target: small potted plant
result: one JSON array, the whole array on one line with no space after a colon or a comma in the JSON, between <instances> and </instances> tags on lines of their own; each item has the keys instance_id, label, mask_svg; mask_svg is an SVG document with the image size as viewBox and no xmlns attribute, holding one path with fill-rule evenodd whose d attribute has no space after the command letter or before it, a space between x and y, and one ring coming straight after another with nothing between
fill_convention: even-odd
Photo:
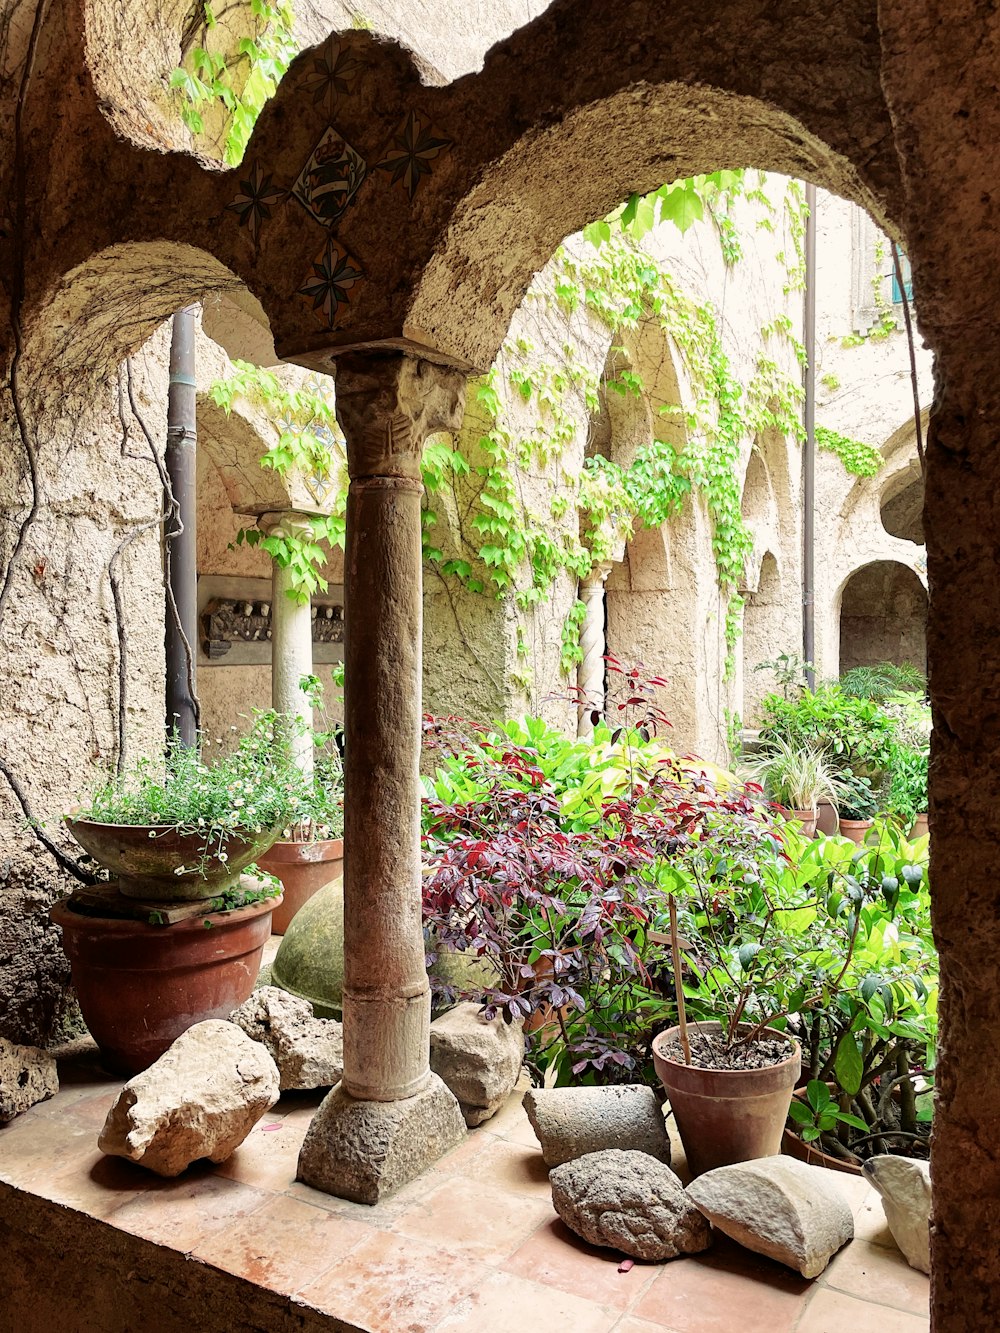
<instances>
[{"instance_id":1,"label":"small potted plant","mask_svg":"<svg viewBox=\"0 0 1000 1333\"><path fill-rule=\"evenodd\" d=\"M799 746L779 736L769 743L767 751L744 765L746 776L762 787L771 800L787 809L793 818L801 822L805 836L813 836L816 832L820 801L826 800L836 808L838 797L838 784L826 756L817 748Z\"/></svg>"},{"instance_id":2,"label":"small potted plant","mask_svg":"<svg viewBox=\"0 0 1000 1333\"><path fill-rule=\"evenodd\" d=\"M68 831L110 875L110 881L79 891L52 909L52 920L60 926L83 1016L109 1067L132 1074L150 1065L186 1027L208 1018L225 1017L251 994L280 890L275 884L240 877L273 842L290 817L289 794L295 791L290 755L273 714L260 714L247 735L211 762L206 741L196 748L174 743L161 760L140 759L134 771L113 779L65 818Z\"/></svg>"},{"instance_id":3,"label":"small potted plant","mask_svg":"<svg viewBox=\"0 0 1000 1333\"><path fill-rule=\"evenodd\" d=\"M840 834L861 846L873 826L878 804L870 780L866 777L860 777L852 773L847 773L838 780L840 795Z\"/></svg>"},{"instance_id":4,"label":"small potted plant","mask_svg":"<svg viewBox=\"0 0 1000 1333\"><path fill-rule=\"evenodd\" d=\"M335 750L317 757L313 773L302 778L300 797L293 821L283 829L280 836L258 859L258 867L280 880L282 887L282 902L273 912L271 933L283 935L298 911L315 894L343 873L343 771L339 755Z\"/></svg>"}]
</instances>

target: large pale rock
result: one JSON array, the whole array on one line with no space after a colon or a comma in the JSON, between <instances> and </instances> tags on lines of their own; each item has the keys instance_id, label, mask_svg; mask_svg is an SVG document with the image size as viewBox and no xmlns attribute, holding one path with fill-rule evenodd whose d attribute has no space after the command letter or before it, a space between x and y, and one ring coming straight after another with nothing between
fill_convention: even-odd
<instances>
[{"instance_id":1,"label":"large pale rock","mask_svg":"<svg viewBox=\"0 0 1000 1333\"><path fill-rule=\"evenodd\" d=\"M532 1089L525 1095L524 1106L542 1149L545 1164L551 1168L591 1153L613 1148L643 1152L670 1164L670 1144L661 1108L652 1089L641 1085L599 1087Z\"/></svg>"},{"instance_id":2,"label":"large pale rock","mask_svg":"<svg viewBox=\"0 0 1000 1333\"><path fill-rule=\"evenodd\" d=\"M387 1102L354 1099L340 1084L325 1097L310 1124L298 1158L297 1179L314 1188L359 1203L375 1205L421 1173L465 1138L466 1128L457 1100L437 1075L431 1074L427 1086L413 1097Z\"/></svg>"},{"instance_id":3,"label":"large pale rock","mask_svg":"<svg viewBox=\"0 0 1000 1333\"><path fill-rule=\"evenodd\" d=\"M930 1241L931 1179L929 1163L886 1153L866 1161L863 1166L864 1173L880 1194L887 1223L895 1240L910 1266L930 1274Z\"/></svg>"},{"instance_id":4,"label":"large pale rock","mask_svg":"<svg viewBox=\"0 0 1000 1333\"><path fill-rule=\"evenodd\" d=\"M279 1097L279 1071L264 1045L253 1040L234 1024L223 1020L209 1020L192 1026L148 1069L126 1082L109 1113L97 1145L107 1154L125 1157L163 1176L174 1177L195 1161L206 1157L217 1163L226 1160Z\"/></svg>"},{"instance_id":5,"label":"large pale rock","mask_svg":"<svg viewBox=\"0 0 1000 1333\"><path fill-rule=\"evenodd\" d=\"M435 1020L430 1028L430 1062L432 1070L441 1078L458 1100L468 1126L477 1126L493 1116L509 1097L519 1077L524 1055L523 1020L507 1024L500 1015L488 1023L480 1015L480 1006L474 1003L462 1003Z\"/></svg>"},{"instance_id":6,"label":"large pale rock","mask_svg":"<svg viewBox=\"0 0 1000 1333\"><path fill-rule=\"evenodd\" d=\"M0 1124L6 1124L35 1104L53 1096L59 1089L57 1066L54 1058L36 1047L19 1045L0 1037Z\"/></svg>"},{"instance_id":7,"label":"large pale rock","mask_svg":"<svg viewBox=\"0 0 1000 1333\"><path fill-rule=\"evenodd\" d=\"M761 1253L799 1271L803 1277L814 1278L825 1269L832 1255L854 1236L853 1215L834 1178L835 1172L780 1155L713 1169L695 1179L686 1192L714 1226L750 1250Z\"/></svg>"},{"instance_id":8,"label":"large pale rock","mask_svg":"<svg viewBox=\"0 0 1000 1333\"><path fill-rule=\"evenodd\" d=\"M686 1195L679 1179L668 1166L646 1152L611 1149L589 1154L554 1168L550 1175L553 1204L564 1223L575 1233L593 1245L617 1249L634 1258L654 1262L701 1251L708 1247L712 1236L708 1222Z\"/></svg>"},{"instance_id":9,"label":"large pale rock","mask_svg":"<svg viewBox=\"0 0 1000 1333\"><path fill-rule=\"evenodd\" d=\"M316 1019L309 1003L274 986L266 986L256 990L231 1016L231 1020L253 1039L264 1044L278 1068L281 1090L305 1090L320 1087L331 1087L340 1080L343 1070L343 1025L332 1019Z\"/></svg>"}]
</instances>

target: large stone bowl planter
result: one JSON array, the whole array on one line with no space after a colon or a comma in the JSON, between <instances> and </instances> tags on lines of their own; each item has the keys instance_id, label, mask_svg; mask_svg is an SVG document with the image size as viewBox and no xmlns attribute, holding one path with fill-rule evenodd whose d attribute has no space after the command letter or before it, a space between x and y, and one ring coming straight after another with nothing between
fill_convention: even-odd
<instances>
[{"instance_id":1,"label":"large stone bowl planter","mask_svg":"<svg viewBox=\"0 0 1000 1333\"><path fill-rule=\"evenodd\" d=\"M311 841L277 841L256 861L260 868L277 877L283 886L283 901L272 917L272 934L283 935L297 913L312 896L336 878L342 877L343 865L343 841L339 839Z\"/></svg>"},{"instance_id":2,"label":"large stone bowl planter","mask_svg":"<svg viewBox=\"0 0 1000 1333\"><path fill-rule=\"evenodd\" d=\"M716 1070L687 1065L668 1056L664 1049L679 1030L676 1026L653 1039L652 1050L654 1065L668 1097L685 1150L688 1166L694 1176L719 1167L779 1154L788 1110L801 1070L801 1052L797 1041L773 1029L764 1029L767 1036L791 1039L794 1052L784 1061L757 1070ZM688 1031L718 1035L722 1028L718 1022L688 1023Z\"/></svg>"},{"instance_id":3,"label":"large stone bowl planter","mask_svg":"<svg viewBox=\"0 0 1000 1333\"><path fill-rule=\"evenodd\" d=\"M160 826L112 825L70 816L65 816L66 827L75 840L117 879L120 892L127 897L163 902L192 901L216 897L237 886L240 873L270 848L279 833L278 829L227 836L221 843L214 838L209 845L203 833L179 833L175 828Z\"/></svg>"},{"instance_id":4,"label":"large stone bowl planter","mask_svg":"<svg viewBox=\"0 0 1000 1333\"><path fill-rule=\"evenodd\" d=\"M69 901L58 903L51 910L51 920L62 928L62 945L71 962L72 980L85 1021L109 1070L134 1075L151 1065L186 1029L206 1019L228 1019L232 1011L250 997L260 968L263 946L269 937L272 907L281 899L272 899L228 912L200 914L164 927L137 920L85 914L74 909Z\"/></svg>"},{"instance_id":5,"label":"large stone bowl planter","mask_svg":"<svg viewBox=\"0 0 1000 1333\"><path fill-rule=\"evenodd\" d=\"M341 1019L344 969L343 879L341 875L313 895L298 912L286 930L271 967L270 983L310 1002L317 1017ZM497 972L488 964L474 955L442 953L433 969L435 975L461 989L484 989L497 984Z\"/></svg>"}]
</instances>

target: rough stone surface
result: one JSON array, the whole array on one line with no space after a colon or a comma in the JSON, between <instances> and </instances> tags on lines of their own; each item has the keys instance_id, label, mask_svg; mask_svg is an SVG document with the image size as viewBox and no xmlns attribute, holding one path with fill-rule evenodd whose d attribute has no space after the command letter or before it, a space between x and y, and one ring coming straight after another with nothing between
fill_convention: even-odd
<instances>
[{"instance_id":1,"label":"rough stone surface","mask_svg":"<svg viewBox=\"0 0 1000 1333\"><path fill-rule=\"evenodd\" d=\"M524 1056L523 1021L506 1024L500 1015L486 1023L479 1014L480 1006L473 1003L462 1003L432 1022L430 1033L430 1062L432 1070L441 1078L458 1100L467 1124L472 1127L482 1123L494 1115L510 1095L519 1076Z\"/></svg>"},{"instance_id":2,"label":"rough stone surface","mask_svg":"<svg viewBox=\"0 0 1000 1333\"><path fill-rule=\"evenodd\" d=\"M0 1124L7 1123L32 1106L53 1096L59 1089L57 1066L54 1058L38 1048L15 1044L0 1037Z\"/></svg>"},{"instance_id":3,"label":"rough stone surface","mask_svg":"<svg viewBox=\"0 0 1000 1333\"><path fill-rule=\"evenodd\" d=\"M464 1139L466 1129L458 1102L440 1079L432 1073L430 1085L413 1097L390 1102L358 1101L337 1086L324 1099L310 1125L299 1155L297 1178L316 1189L360 1203L376 1204L416 1177Z\"/></svg>"},{"instance_id":4,"label":"rough stone surface","mask_svg":"<svg viewBox=\"0 0 1000 1333\"><path fill-rule=\"evenodd\" d=\"M331 1087L340 1079L343 1068L343 1034L341 1024L334 1020L314 1018L309 1002L290 995L277 987L266 986L256 990L251 997L232 1013L231 1020L255 1041L264 1044L279 1070L281 1091Z\"/></svg>"},{"instance_id":5,"label":"rough stone surface","mask_svg":"<svg viewBox=\"0 0 1000 1333\"><path fill-rule=\"evenodd\" d=\"M552 1168L580 1157L607 1149L622 1149L642 1152L670 1164L670 1145L662 1110L652 1089L641 1085L583 1088L530 1089L525 1095L524 1106L542 1149L545 1164Z\"/></svg>"},{"instance_id":6,"label":"rough stone surface","mask_svg":"<svg viewBox=\"0 0 1000 1333\"><path fill-rule=\"evenodd\" d=\"M831 1257L854 1236L853 1214L835 1182L836 1173L786 1157L777 1156L714 1169L696 1178L688 1188L688 1195L716 1228L754 1252L761 1253L799 1271L805 1278L814 1278L825 1269Z\"/></svg>"},{"instance_id":7,"label":"rough stone surface","mask_svg":"<svg viewBox=\"0 0 1000 1333\"><path fill-rule=\"evenodd\" d=\"M185 1031L153 1066L126 1082L109 1113L97 1145L107 1154L125 1157L165 1177L177 1176L193 1162L205 1157L217 1163L226 1160L279 1097L279 1073L267 1050L233 1023L210 1019Z\"/></svg>"},{"instance_id":8,"label":"rough stone surface","mask_svg":"<svg viewBox=\"0 0 1000 1333\"><path fill-rule=\"evenodd\" d=\"M708 1222L687 1196L678 1178L670 1168L645 1152L611 1149L592 1153L555 1167L550 1176L553 1204L561 1219L572 1231L590 1244L616 1249L636 1259L655 1262L705 1250L712 1240Z\"/></svg>"},{"instance_id":9,"label":"rough stone surface","mask_svg":"<svg viewBox=\"0 0 1000 1333\"><path fill-rule=\"evenodd\" d=\"M863 1171L881 1196L886 1220L894 1239L910 1265L926 1273L930 1273L931 1176L929 1163L887 1153L864 1162Z\"/></svg>"}]
</instances>

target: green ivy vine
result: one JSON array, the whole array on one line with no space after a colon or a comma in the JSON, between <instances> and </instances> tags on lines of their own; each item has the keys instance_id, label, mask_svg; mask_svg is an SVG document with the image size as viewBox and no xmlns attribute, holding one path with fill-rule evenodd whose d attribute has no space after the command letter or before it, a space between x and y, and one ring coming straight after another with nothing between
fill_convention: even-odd
<instances>
[{"instance_id":1,"label":"green ivy vine","mask_svg":"<svg viewBox=\"0 0 1000 1333\"><path fill-rule=\"evenodd\" d=\"M849 473L861 477L874 476L883 465L884 460L879 450L870 444L844 435L825 427L817 425L815 432L817 446L821 449L835 454Z\"/></svg>"},{"instance_id":2,"label":"green ivy vine","mask_svg":"<svg viewBox=\"0 0 1000 1333\"><path fill-rule=\"evenodd\" d=\"M292 7L288 0L237 0L218 14L211 0L203 0L195 5L182 37L182 62L171 74L170 85L180 96L180 115L191 133L200 134L204 131L204 111L215 104L226 112L224 162L231 167L240 164L259 113L275 91L296 52ZM217 49L210 35L219 28L219 19L236 8L245 11L247 35L235 40L235 49ZM233 20L226 19L228 29Z\"/></svg>"}]
</instances>

